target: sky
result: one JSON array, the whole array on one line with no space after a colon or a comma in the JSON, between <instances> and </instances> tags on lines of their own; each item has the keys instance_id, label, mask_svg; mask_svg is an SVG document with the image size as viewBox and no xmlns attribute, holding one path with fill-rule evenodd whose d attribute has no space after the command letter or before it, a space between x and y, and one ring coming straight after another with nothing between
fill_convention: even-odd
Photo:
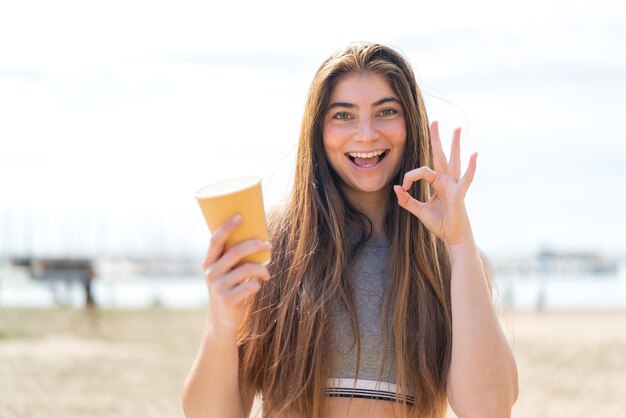
<instances>
[{"instance_id":1,"label":"sky","mask_svg":"<svg viewBox=\"0 0 626 418\"><path fill-rule=\"evenodd\" d=\"M352 1L276 2L111 1L98 3L60 0L56 2L5 2L0 8L0 256L51 255L202 257L210 237L192 193L207 183L241 175L261 175L267 205L275 204L288 192L301 119L309 84L319 64L335 50L356 41L379 41L397 48L413 65L432 120L439 120L446 150L453 128L461 125L464 162L474 150L479 153L478 170L466 202L478 244L493 256L530 255L544 248L626 255L626 140L621 123L626 105L626 4L618 1L505 1L377 2Z\"/></svg>"}]
</instances>

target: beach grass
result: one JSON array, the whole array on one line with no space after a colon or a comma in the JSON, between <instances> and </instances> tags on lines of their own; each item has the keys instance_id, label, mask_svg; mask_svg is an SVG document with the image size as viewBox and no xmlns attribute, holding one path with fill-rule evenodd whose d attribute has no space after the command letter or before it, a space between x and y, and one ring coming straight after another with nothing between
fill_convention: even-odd
<instances>
[{"instance_id":1,"label":"beach grass","mask_svg":"<svg viewBox=\"0 0 626 418\"><path fill-rule=\"evenodd\" d=\"M193 311L158 309L129 311L108 310L91 312L69 309L0 309L0 417L50 418L109 417L183 417L180 400L183 383L195 357L205 316L204 311ZM626 407L626 312L503 312L502 324L515 353L520 375L520 397L514 408L513 417L553 418L566 417L624 417Z\"/></svg>"}]
</instances>

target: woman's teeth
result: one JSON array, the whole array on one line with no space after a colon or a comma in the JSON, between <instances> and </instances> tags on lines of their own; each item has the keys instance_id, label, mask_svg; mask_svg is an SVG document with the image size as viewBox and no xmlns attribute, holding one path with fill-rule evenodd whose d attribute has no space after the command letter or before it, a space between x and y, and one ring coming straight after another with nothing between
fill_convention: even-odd
<instances>
[{"instance_id":1,"label":"woman's teeth","mask_svg":"<svg viewBox=\"0 0 626 418\"><path fill-rule=\"evenodd\" d=\"M383 159L385 155L385 150L377 150L379 151L367 152L369 153L353 152L347 153L348 156L353 163L358 166L363 168L367 168L372 167L379 163Z\"/></svg>"},{"instance_id":2,"label":"woman's teeth","mask_svg":"<svg viewBox=\"0 0 626 418\"><path fill-rule=\"evenodd\" d=\"M377 150L379 151L367 152L369 153L354 152L348 153L349 156L355 158L370 158L381 155L386 151L384 150Z\"/></svg>"}]
</instances>

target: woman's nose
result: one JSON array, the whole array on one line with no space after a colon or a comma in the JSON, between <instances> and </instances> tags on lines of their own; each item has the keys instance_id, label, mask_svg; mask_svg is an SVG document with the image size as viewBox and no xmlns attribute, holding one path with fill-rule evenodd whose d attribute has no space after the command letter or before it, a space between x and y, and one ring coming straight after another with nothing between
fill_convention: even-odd
<instances>
[{"instance_id":1,"label":"woman's nose","mask_svg":"<svg viewBox=\"0 0 626 418\"><path fill-rule=\"evenodd\" d=\"M361 118L357 127L357 131L354 138L358 141L371 141L377 139L379 136L379 131L377 130L375 125L371 118Z\"/></svg>"}]
</instances>

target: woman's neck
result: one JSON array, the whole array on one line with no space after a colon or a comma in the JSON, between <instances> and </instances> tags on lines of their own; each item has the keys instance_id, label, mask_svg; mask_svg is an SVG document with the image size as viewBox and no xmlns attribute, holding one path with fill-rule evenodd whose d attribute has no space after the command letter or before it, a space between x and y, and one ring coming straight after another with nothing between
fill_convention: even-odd
<instances>
[{"instance_id":1,"label":"woman's neck","mask_svg":"<svg viewBox=\"0 0 626 418\"><path fill-rule=\"evenodd\" d=\"M352 190L343 190L348 200L372 222L373 229L372 234L375 237L385 237L386 235L384 224L384 220L388 196L387 190L385 189L376 192L359 192Z\"/></svg>"}]
</instances>

